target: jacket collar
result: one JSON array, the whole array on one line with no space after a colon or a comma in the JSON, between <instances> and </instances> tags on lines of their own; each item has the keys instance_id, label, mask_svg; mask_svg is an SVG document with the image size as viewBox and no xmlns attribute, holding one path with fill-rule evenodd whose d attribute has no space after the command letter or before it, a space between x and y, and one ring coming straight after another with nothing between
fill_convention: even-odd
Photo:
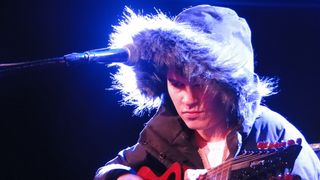
<instances>
[{"instance_id":1,"label":"jacket collar","mask_svg":"<svg viewBox=\"0 0 320 180\"><path fill-rule=\"evenodd\" d=\"M140 135L139 142L146 145L147 151L153 155L153 156L158 157L161 162L168 166L177 161L186 164L191 167L203 168L202 162L200 157L198 153L198 149L196 145L195 140L194 131L187 128L185 124L175 111L170 107L162 105L151 119L151 120L147 122L143 130ZM234 128L227 136L227 147L230 153L227 159L232 158L238 155L241 149L242 141L245 140L251 130L254 121L247 124L243 124L241 128Z\"/></svg>"}]
</instances>

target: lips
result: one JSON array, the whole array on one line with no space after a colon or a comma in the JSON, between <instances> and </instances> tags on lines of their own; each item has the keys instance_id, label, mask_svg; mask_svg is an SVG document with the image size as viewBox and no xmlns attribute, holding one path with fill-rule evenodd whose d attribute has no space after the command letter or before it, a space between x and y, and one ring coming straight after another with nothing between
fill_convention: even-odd
<instances>
[{"instance_id":1,"label":"lips","mask_svg":"<svg viewBox=\"0 0 320 180\"><path fill-rule=\"evenodd\" d=\"M182 115L188 118L189 119L194 119L200 116L203 112L204 111L184 111L183 110Z\"/></svg>"}]
</instances>

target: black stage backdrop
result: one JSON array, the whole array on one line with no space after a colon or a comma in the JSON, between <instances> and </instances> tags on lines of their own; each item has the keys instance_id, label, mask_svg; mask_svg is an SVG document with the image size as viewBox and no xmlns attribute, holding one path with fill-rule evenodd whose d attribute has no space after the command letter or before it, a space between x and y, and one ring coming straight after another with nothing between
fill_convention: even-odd
<instances>
[{"instance_id":1,"label":"black stage backdrop","mask_svg":"<svg viewBox=\"0 0 320 180\"><path fill-rule=\"evenodd\" d=\"M246 18L252 29L257 74L264 76L280 78L279 94L266 99L266 104L286 117L303 132L310 143L320 142L319 123L319 79L318 58L320 37L320 4L316 1L262 1L223 1L171 1L109 1L103 0L91 1L87 0L23 1L7 1L0 2L0 63L22 61L61 56L73 52L78 52L107 46L112 24L116 24L126 4L136 10L144 8L144 13L155 13L154 7L158 8L170 15L175 15L184 8L202 3L228 6L236 10L239 15ZM149 116L140 118L132 116L132 108L119 106L121 96L115 92L106 90L110 85L109 74L116 70L97 64L80 63L67 65L63 64L50 65L0 74L0 98L1 168L0 179L92 179L97 168L116 155L119 150L135 143L139 133Z\"/></svg>"}]
</instances>

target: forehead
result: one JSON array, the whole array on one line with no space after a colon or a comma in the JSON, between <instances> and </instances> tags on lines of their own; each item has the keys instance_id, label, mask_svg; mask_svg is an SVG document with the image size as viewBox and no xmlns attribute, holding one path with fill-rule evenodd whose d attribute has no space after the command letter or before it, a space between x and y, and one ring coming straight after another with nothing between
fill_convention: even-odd
<instances>
[{"instance_id":1,"label":"forehead","mask_svg":"<svg viewBox=\"0 0 320 180\"><path fill-rule=\"evenodd\" d=\"M212 86L213 85L211 81L211 84L210 81L204 79L199 76L197 77L191 77L193 78L187 77L180 72L172 69L167 71L167 80L172 81L172 80L181 82L186 84L195 85L199 85L199 84Z\"/></svg>"},{"instance_id":2,"label":"forehead","mask_svg":"<svg viewBox=\"0 0 320 180\"><path fill-rule=\"evenodd\" d=\"M178 81L185 84L194 85L201 85L211 91L214 91L221 90L221 88L216 81L217 80L212 79L208 79L203 77L200 75L199 76L187 77L180 71L172 68L170 70L170 67L167 71L167 80L172 81L170 80Z\"/></svg>"},{"instance_id":3,"label":"forehead","mask_svg":"<svg viewBox=\"0 0 320 180\"><path fill-rule=\"evenodd\" d=\"M167 79L170 80L174 79L175 80L190 82L188 78L184 76L181 72L177 72L179 71L173 69L169 69L167 72Z\"/></svg>"}]
</instances>

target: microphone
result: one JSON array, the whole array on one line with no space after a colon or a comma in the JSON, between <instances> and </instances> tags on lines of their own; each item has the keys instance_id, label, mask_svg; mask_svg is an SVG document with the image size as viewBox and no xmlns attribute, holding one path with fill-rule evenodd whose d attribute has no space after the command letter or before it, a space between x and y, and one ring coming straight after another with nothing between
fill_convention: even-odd
<instances>
[{"instance_id":1,"label":"microphone","mask_svg":"<svg viewBox=\"0 0 320 180\"><path fill-rule=\"evenodd\" d=\"M80 53L74 53L68 54L63 56L63 59L68 62L83 61L95 62L101 64L107 64L116 62L120 62L124 63L128 61L130 56L130 52L128 48L116 48L114 49L103 48L99 49L96 49L87 51Z\"/></svg>"},{"instance_id":2,"label":"microphone","mask_svg":"<svg viewBox=\"0 0 320 180\"><path fill-rule=\"evenodd\" d=\"M55 63L68 62L75 62L79 61L79 62L83 61L94 62L101 64L109 64L117 62L124 63L128 65L133 65L138 58L138 54L133 46L127 46L124 48L113 48L115 49L104 48L91 50L79 53L72 53L59 57L43 59L31 61L26 61L15 63L0 63L0 73L4 72L9 71L28 68L43 65Z\"/></svg>"}]
</instances>

